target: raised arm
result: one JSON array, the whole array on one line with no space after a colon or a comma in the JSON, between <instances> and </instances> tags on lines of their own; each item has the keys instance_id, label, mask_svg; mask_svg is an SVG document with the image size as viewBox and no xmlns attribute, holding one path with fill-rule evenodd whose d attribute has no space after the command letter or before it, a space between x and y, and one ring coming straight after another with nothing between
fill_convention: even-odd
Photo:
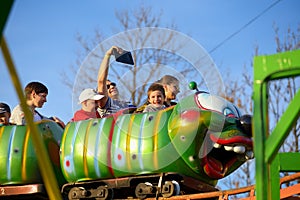
<instances>
[{"instance_id":1,"label":"raised arm","mask_svg":"<svg viewBox=\"0 0 300 200\"><path fill-rule=\"evenodd\" d=\"M114 52L119 52L117 53L122 54L123 51L124 50L119 47L115 46L112 46L106 53L102 61L98 72L98 76L97 83L98 93L103 94L105 97L100 100L100 107L104 107L108 99L108 93L106 83L108 74L110 59L111 55L114 55Z\"/></svg>"}]
</instances>

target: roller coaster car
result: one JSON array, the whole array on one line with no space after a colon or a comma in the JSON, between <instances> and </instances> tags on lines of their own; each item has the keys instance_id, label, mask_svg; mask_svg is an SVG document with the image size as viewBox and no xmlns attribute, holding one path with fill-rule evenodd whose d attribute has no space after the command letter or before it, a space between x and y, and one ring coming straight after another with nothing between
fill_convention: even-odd
<instances>
[{"instance_id":1,"label":"roller coaster car","mask_svg":"<svg viewBox=\"0 0 300 200\"><path fill-rule=\"evenodd\" d=\"M43 199L48 198L43 185L43 180L39 171L37 158L30 134L30 130L25 126L2 126L0 129L0 193L0 199L36 199L38 198ZM60 168L59 151L59 145L63 131L61 127L54 122L49 120L44 120L36 123L36 125L48 152L53 169L59 184L61 186L66 183L66 181L63 176Z\"/></svg>"},{"instance_id":2,"label":"roller coaster car","mask_svg":"<svg viewBox=\"0 0 300 200\"><path fill-rule=\"evenodd\" d=\"M117 113L109 117L69 123L64 132L61 144L60 153L62 172L69 183L63 186L62 193L68 195L68 199L82 199L94 198L104 199L121 194L142 198L153 195L168 196L188 192L200 192L196 188L186 189L190 185L183 177L214 187L218 179L224 178L235 170L247 160L253 158L251 132L251 115L241 115L237 107L220 97L199 91L194 94L183 98L176 106L155 112L127 114ZM159 181L158 174L169 174L161 178L164 182Z\"/></svg>"},{"instance_id":3,"label":"roller coaster car","mask_svg":"<svg viewBox=\"0 0 300 200\"><path fill-rule=\"evenodd\" d=\"M156 112L142 113L132 113L126 110L104 118L69 123L64 130L58 125L52 121L41 121L36 124L48 152L62 194L65 199L98 199L127 198L168 197L180 194L190 194L202 192L213 191L218 180L225 177L234 171L248 159L253 158L251 132L251 115L241 115L237 107L220 97L199 91L182 99L177 105ZM25 126L6 126L0 128L0 199L20 199L47 198L38 166L37 159L30 135L30 130Z\"/></svg>"}]
</instances>

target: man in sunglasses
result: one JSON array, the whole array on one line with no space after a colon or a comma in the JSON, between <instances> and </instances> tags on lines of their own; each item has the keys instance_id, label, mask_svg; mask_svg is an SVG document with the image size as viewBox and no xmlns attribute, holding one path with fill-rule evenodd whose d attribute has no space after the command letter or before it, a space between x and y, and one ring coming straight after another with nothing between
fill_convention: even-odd
<instances>
[{"instance_id":1,"label":"man in sunglasses","mask_svg":"<svg viewBox=\"0 0 300 200\"><path fill-rule=\"evenodd\" d=\"M118 100L119 98L119 93L116 83L112 82L109 80L107 80L106 83L108 94L109 97L114 100Z\"/></svg>"},{"instance_id":2,"label":"man in sunglasses","mask_svg":"<svg viewBox=\"0 0 300 200\"><path fill-rule=\"evenodd\" d=\"M100 117L104 117L111 114L115 113L120 110L126 108L130 107L131 106L127 103L129 102L121 101L119 98L119 91L118 91L116 83L112 82L111 81L107 79L109 68L110 57L116 54L120 55L125 51L121 48L116 46L112 46L106 53L101 63L98 73L98 83L97 92L100 94L104 95L104 97L98 101L98 108L97 110Z\"/></svg>"}]
</instances>

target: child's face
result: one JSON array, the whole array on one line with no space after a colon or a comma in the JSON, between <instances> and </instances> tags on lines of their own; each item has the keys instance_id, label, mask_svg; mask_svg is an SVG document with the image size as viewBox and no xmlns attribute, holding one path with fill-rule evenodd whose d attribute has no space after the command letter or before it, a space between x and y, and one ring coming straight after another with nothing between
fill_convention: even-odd
<instances>
[{"instance_id":1,"label":"child's face","mask_svg":"<svg viewBox=\"0 0 300 200\"><path fill-rule=\"evenodd\" d=\"M90 100L87 100L83 102L84 110L88 112L94 112L96 108L97 105L95 100L94 100L88 99Z\"/></svg>"},{"instance_id":2,"label":"child's face","mask_svg":"<svg viewBox=\"0 0 300 200\"><path fill-rule=\"evenodd\" d=\"M163 105L164 101L165 100L163 95L161 91L157 90L150 92L150 96L149 94L148 100L151 104L160 106Z\"/></svg>"},{"instance_id":3,"label":"child's face","mask_svg":"<svg viewBox=\"0 0 300 200\"><path fill-rule=\"evenodd\" d=\"M9 123L10 113L6 112L5 113L1 113L0 116L0 126L5 125L9 125Z\"/></svg>"}]
</instances>

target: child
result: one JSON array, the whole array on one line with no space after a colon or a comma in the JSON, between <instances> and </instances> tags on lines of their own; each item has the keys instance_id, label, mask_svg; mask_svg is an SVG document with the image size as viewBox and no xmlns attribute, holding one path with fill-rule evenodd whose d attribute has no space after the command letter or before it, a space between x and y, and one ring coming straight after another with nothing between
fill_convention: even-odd
<instances>
[{"instance_id":1,"label":"child","mask_svg":"<svg viewBox=\"0 0 300 200\"><path fill-rule=\"evenodd\" d=\"M96 101L101 99L105 96L100 94L99 94L94 90L89 88L82 91L79 97L79 102L82 106L82 108L80 110L76 111L72 120L70 121L76 121L85 120L93 118L97 118L96 109Z\"/></svg>"},{"instance_id":2,"label":"child","mask_svg":"<svg viewBox=\"0 0 300 200\"><path fill-rule=\"evenodd\" d=\"M180 92L178 79L173 76L169 75L166 75L162 77L162 78L155 82L156 83L161 84L164 88L165 94L165 98L164 105L167 107L173 106L177 104L177 103L173 101L176 99L176 95ZM136 109L135 113L139 113L142 112L149 103L148 101L141 106Z\"/></svg>"},{"instance_id":3,"label":"child","mask_svg":"<svg viewBox=\"0 0 300 200\"><path fill-rule=\"evenodd\" d=\"M161 84L155 83L149 87L147 94L148 96L148 102L151 104L148 104L145 108L143 112L152 112L160 110L165 108L164 102L165 100L165 92L164 88Z\"/></svg>"},{"instance_id":4,"label":"child","mask_svg":"<svg viewBox=\"0 0 300 200\"><path fill-rule=\"evenodd\" d=\"M0 126L12 125L13 124L9 123L9 120L11 115L11 111L9 106L5 103L0 103Z\"/></svg>"}]
</instances>

